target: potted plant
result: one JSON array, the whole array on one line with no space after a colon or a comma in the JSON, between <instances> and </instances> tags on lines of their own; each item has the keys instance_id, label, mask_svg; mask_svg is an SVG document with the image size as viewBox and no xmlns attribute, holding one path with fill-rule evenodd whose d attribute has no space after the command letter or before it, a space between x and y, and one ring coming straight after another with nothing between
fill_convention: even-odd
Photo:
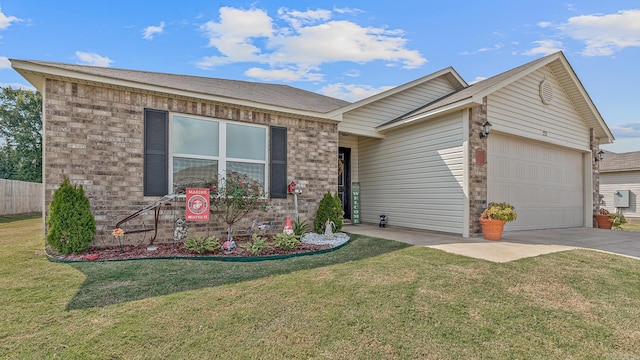
<instances>
[{"instance_id":1,"label":"potted plant","mask_svg":"<svg viewBox=\"0 0 640 360\"><path fill-rule=\"evenodd\" d=\"M497 203L492 202L488 204L488 207L483 210L479 219L482 229L484 239L491 240L501 240L505 222L515 221L517 216L515 209L511 204L505 202Z\"/></svg>"},{"instance_id":2,"label":"potted plant","mask_svg":"<svg viewBox=\"0 0 640 360\"><path fill-rule=\"evenodd\" d=\"M595 218L597 223L598 228L603 229L611 229L613 225L613 221L610 217L610 212L604 208L600 208L597 214L594 215Z\"/></svg>"},{"instance_id":3,"label":"potted plant","mask_svg":"<svg viewBox=\"0 0 640 360\"><path fill-rule=\"evenodd\" d=\"M598 228L605 229L609 229L622 230L621 226L627 222L623 214L619 210L614 213L610 213L607 209L601 208L594 216L597 222Z\"/></svg>"}]
</instances>

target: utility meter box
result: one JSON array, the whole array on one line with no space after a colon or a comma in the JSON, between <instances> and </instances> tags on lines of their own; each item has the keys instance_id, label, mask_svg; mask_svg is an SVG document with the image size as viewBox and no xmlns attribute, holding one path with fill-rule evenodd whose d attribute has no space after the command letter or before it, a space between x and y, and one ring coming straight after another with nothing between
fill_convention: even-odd
<instances>
[{"instance_id":1,"label":"utility meter box","mask_svg":"<svg viewBox=\"0 0 640 360\"><path fill-rule=\"evenodd\" d=\"M630 190L616 190L614 193L614 207L619 208L629 207Z\"/></svg>"}]
</instances>

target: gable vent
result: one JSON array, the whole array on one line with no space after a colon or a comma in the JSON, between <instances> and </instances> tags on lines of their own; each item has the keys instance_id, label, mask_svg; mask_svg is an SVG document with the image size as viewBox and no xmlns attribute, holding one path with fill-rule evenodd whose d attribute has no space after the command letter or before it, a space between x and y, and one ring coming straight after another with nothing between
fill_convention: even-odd
<instances>
[{"instance_id":1,"label":"gable vent","mask_svg":"<svg viewBox=\"0 0 640 360\"><path fill-rule=\"evenodd\" d=\"M550 82L547 81L547 79L545 79L541 81L539 88L540 97L543 103L547 105L552 103L553 97L553 88Z\"/></svg>"}]
</instances>

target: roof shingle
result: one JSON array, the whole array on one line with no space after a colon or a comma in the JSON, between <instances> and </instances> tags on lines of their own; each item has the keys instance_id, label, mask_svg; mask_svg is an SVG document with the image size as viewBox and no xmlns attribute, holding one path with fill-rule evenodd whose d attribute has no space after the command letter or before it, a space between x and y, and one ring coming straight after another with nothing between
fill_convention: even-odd
<instances>
[{"instance_id":1,"label":"roof shingle","mask_svg":"<svg viewBox=\"0 0 640 360\"><path fill-rule=\"evenodd\" d=\"M621 153L617 153L605 151L605 155L603 159L600 164L600 172L608 172L623 171L640 170L640 151L632 152Z\"/></svg>"},{"instance_id":2,"label":"roof shingle","mask_svg":"<svg viewBox=\"0 0 640 360\"><path fill-rule=\"evenodd\" d=\"M202 94L249 101L286 108L321 113L326 113L349 104L349 102L286 85L272 84L244 81L173 74L80 65L32 60L24 60L31 63L91 75L152 85Z\"/></svg>"}]
</instances>

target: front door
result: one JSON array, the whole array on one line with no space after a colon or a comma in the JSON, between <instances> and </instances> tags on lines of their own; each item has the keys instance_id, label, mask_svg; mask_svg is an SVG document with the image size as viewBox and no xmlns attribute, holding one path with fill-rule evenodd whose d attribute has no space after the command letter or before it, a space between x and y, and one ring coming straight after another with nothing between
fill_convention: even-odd
<instances>
[{"instance_id":1,"label":"front door","mask_svg":"<svg viewBox=\"0 0 640 360\"><path fill-rule=\"evenodd\" d=\"M339 166L338 185L338 195L342 203L344 214L344 219L351 219L351 201L350 197L351 191L350 166L350 159L351 149L347 148L339 147L339 151L338 155L341 166Z\"/></svg>"}]
</instances>

